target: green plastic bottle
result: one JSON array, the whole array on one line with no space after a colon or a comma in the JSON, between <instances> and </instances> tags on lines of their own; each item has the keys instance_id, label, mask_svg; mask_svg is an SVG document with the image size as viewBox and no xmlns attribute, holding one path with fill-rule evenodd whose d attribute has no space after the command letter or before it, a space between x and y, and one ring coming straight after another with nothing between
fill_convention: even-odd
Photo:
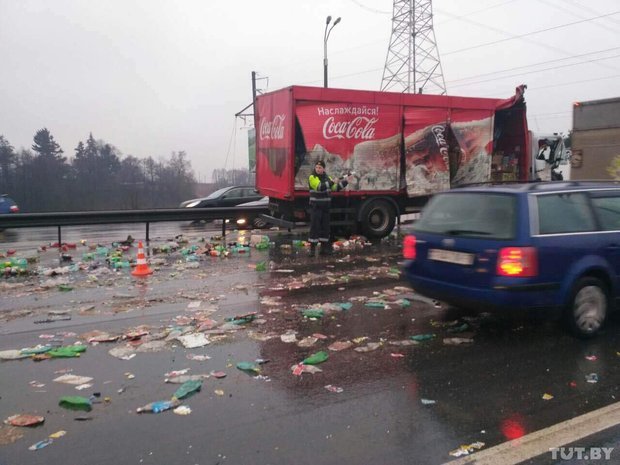
<instances>
[{"instance_id":1,"label":"green plastic bottle","mask_svg":"<svg viewBox=\"0 0 620 465\"><path fill-rule=\"evenodd\" d=\"M59 406L71 410L75 410L86 411L88 412L92 410L92 405L91 401L87 398L80 396L62 396L59 401Z\"/></svg>"},{"instance_id":2,"label":"green plastic bottle","mask_svg":"<svg viewBox=\"0 0 620 465\"><path fill-rule=\"evenodd\" d=\"M325 362L329 357L328 353L324 351L320 351L314 354L313 354L302 361L303 364L308 365L316 365Z\"/></svg>"},{"instance_id":3,"label":"green plastic bottle","mask_svg":"<svg viewBox=\"0 0 620 465\"><path fill-rule=\"evenodd\" d=\"M191 380L184 383L176 390L174 394L173 399L182 399L191 395L201 390L202 384L202 380Z\"/></svg>"}]
</instances>

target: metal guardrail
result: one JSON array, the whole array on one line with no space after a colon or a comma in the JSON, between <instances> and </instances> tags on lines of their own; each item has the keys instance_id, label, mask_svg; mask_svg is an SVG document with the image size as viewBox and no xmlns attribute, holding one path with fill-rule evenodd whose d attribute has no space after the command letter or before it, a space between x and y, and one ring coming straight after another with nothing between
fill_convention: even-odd
<instances>
[{"instance_id":1,"label":"metal guardrail","mask_svg":"<svg viewBox=\"0 0 620 465\"><path fill-rule=\"evenodd\" d=\"M146 240L149 241L149 225L154 222L214 220L220 219L225 220L235 220L242 217L248 218L255 217L262 213L268 212L268 208L261 206L237 207L189 208L139 210L97 211L73 212L22 213L12 214L0 214L0 229L15 228L46 227L58 227L58 242L61 243L61 226L76 226L102 224L135 223L146 223ZM226 235L226 221L222 223L222 236Z\"/></svg>"}]
</instances>

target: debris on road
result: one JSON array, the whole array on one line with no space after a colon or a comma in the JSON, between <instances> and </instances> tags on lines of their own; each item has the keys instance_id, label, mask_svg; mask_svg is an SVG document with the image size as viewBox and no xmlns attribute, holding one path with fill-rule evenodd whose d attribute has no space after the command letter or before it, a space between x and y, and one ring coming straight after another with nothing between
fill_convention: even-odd
<instances>
[{"instance_id":1,"label":"debris on road","mask_svg":"<svg viewBox=\"0 0 620 465\"><path fill-rule=\"evenodd\" d=\"M80 385L88 383L94 379L91 377L74 375L70 374L64 374L52 380L55 382L63 383L73 385Z\"/></svg>"},{"instance_id":2,"label":"debris on road","mask_svg":"<svg viewBox=\"0 0 620 465\"><path fill-rule=\"evenodd\" d=\"M416 335L410 336L410 339L414 341L421 342L431 340L435 338L437 336L434 334L418 334Z\"/></svg>"},{"instance_id":3,"label":"debris on road","mask_svg":"<svg viewBox=\"0 0 620 465\"><path fill-rule=\"evenodd\" d=\"M204 333L193 333L188 335L178 336L176 339L183 344L184 347L190 349L202 347L211 343Z\"/></svg>"},{"instance_id":4,"label":"debris on road","mask_svg":"<svg viewBox=\"0 0 620 465\"><path fill-rule=\"evenodd\" d=\"M294 365L290 368L294 376L299 376L304 373L314 374L322 372L322 371L319 367L312 365L307 365L303 363L299 363L295 365Z\"/></svg>"},{"instance_id":5,"label":"debris on road","mask_svg":"<svg viewBox=\"0 0 620 465\"><path fill-rule=\"evenodd\" d=\"M330 384L331 385L326 385L325 388L326 389L330 392L336 393L340 393L344 392L344 389L340 387L334 386Z\"/></svg>"},{"instance_id":6,"label":"debris on road","mask_svg":"<svg viewBox=\"0 0 620 465\"><path fill-rule=\"evenodd\" d=\"M54 442L54 440L64 436L67 432L62 430L48 436L45 440L40 441L34 444L29 447L29 450L34 451L41 449L45 447L46 447Z\"/></svg>"},{"instance_id":7,"label":"debris on road","mask_svg":"<svg viewBox=\"0 0 620 465\"><path fill-rule=\"evenodd\" d=\"M2 360L38 356L77 357L87 349L126 361L138 356L141 362L126 364L140 376L130 384L122 375L123 369L117 370L121 382L110 387L111 393L124 394L117 404L128 401L149 378L136 366L152 366L149 353L167 349L172 352L170 365L165 365L163 382L179 385L171 398L146 404L136 409L137 413L158 413L170 410L179 415L189 415L193 410L183 402L208 383L220 402L239 394L230 385L251 379L231 372L227 381L225 371L209 371L213 368L234 367L252 376L252 380L271 381L264 371L280 383L277 371L289 367L295 378L287 377L289 384L314 387L334 393L350 392L350 375L343 372L341 367L374 364L382 364L390 369L404 364L385 360L388 356L410 360L408 348L436 336L432 334L420 334L404 340L411 332L411 288L399 286L375 292L364 290L367 283L377 290L376 279L392 282L400 274L385 257L364 257L358 260L353 254L326 261L320 271L305 272L307 265L294 263L295 256L303 254L304 240L289 247L274 246L268 236L254 235L248 240L226 243L221 237L193 245L182 238L152 246L148 262L157 272L141 283L132 280L130 270L136 261L127 257L130 246L88 247L84 255L74 254L75 263L49 269L47 276L40 267L35 291L45 299L49 294L60 300L57 293L61 286L74 291L64 297L67 303L52 312L42 305L17 316L50 319L72 317L76 326L91 330L77 336L78 344L71 344L49 326L42 345L20 350L0 352ZM97 322L120 313L136 326L120 330L82 326L90 318ZM63 408L91 411L101 399L96 397L65 396L59 403ZM47 378L89 390L92 378L71 373ZM171 286L156 286L168 278L182 278L195 284L170 292ZM338 243L333 249L347 250L365 246L365 238L351 239ZM273 357L274 371L262 369L267 360L235 361L253 356ZM238 343L260 348L255 355L229 350ZM209 361L215 359L202 374L193 374L186 366ZM385 325L373 324L396 315L407 326ZM334 294L312 304L310 290L319 296L324 292L321 285ZM226 267L244 278L241 282L231 282L222 269ZM184 349L197 349L210 346L209 355ZM287 296L292 290L303 294L298 301ZM250 257L249 263L232 266L241 257ZM205 278L214 277L220 288L205 283ZM361 288L357 297L343 290ZM465 326L462 322L457 326L449 326L447 333ZM159 392L152 397L165 399L169 394ZM332 357L324 372L318 367ZM314 378L300 378L304 374L322 374ZM95 291L104 296L95 302ZM159 306L154 312L144 311L153 306ZM370 354L388 345L394 347ZM23 292L18 288L11 288L11 293ZM86 420L94 417L78 417L73 420ZM248 272L251 267L263 274ZM436 402L422 399L424 405ZM350 349L369 355L360 356ZM89 295L77 293L89 289ZM101 349L97 345L114 344ZM287 255L280 263L277 257ZM227 359L223 366L222 352ZM427 330L416 326L417 332Z\"/></svg>"},{"instance_id":8,"label":"debris on road","mask_svg":"<svg viewBox=\"0 0 620 465\"><path fill-rule=\"evenodd\" d=\"M107 352L112 356L124 360L130 360L136 356L136 352L132 347L124 346L120 346L111 349Z\"/></svg>"},{"instance_id":9,"label":"debris on road","mask_svg":"<svg viewBox=\"0 0 620 465\"><path fill-rule=\"evenodd\" d=\"M318 338L312 336L308 336L303 339L297 342L297 346L299 347L306 348L312 347L318 340Z\"/></svg>"},{"instance_id":10,"label":"debris on road","mask_svg":"<svg viewBox=\"0 0 620 465\"><path fill-rule=\"evenodd\" d=\"M11 350L6 350L0 351L0 360L15 360L22 359L30 357L30 355L22 353L21 350L17 350L13 349Z\"/></svg>"},{"instance_id":11,"label":"debris on road","mask_svg":"<svg viewBox=\"0 0 620 465\"><path fill-rule=\"evenodd\" d=\"M452 337L448 338L444 338L442 342L446 345L456 345L471 344L475 341L474 340L473 338L456 337Z\"/></svg>"},{"instance_id":12,"label":"debris on road","mask_svg":"<svg viewBox=\"0 0 620 465\"><path fill-rule=\"evenodd\" d=\"M328 360L329 356L328 352L323 351L319 351L319 352L313 354L308 357L301 362L305 365L315 365L320 364Z\"/></svg>"},{"instance_id":13,"label":"debris on road","mask_svg":"<svg viewBox=\"0 0 620 465\"><path fill-rule=\"evenodd\" d=\"M74 345L70 346L64 346L52 349L46 354L54 358L66 358L79 357L81 353L85 352L87 348L85 345Z\"/></svg>"},{"instance_id":14,"label":"debris on road","mask_svg":"<svg viewBox=\"0 0 620 465\"><path fill-rule=\"evenodd\" d=\"M160 413L177 407L180 405L180 401L176 399L171 399L173 400L159 401L152 402L136 409L136 413Z\"/></svg>"},{"instance_id":15,"label":"debris on road","mask_svg":"<svg viewBox=\"0 0 620 465\"><path fill-rule=\"evenodd\" d=\"M378 349L382 346L382 342L370 342L365 345L354 348L354 351L362 353L365 353L374 351Z\"/></svg>"},{"instance_id":16,"label":"debris on road","mask_svg":"<svg viewBox=\"0 0 620 465\"><path fill-rule=\"evenodd\" d=\"M203 362L211 359L211 357L207 355L191 354L187 354L186 357L189 360Z\"/></svg>"},{"instance_id":17,"label":"debris on road","mask_svg":"<svg viewBox=\"0 0 620 465\"><path fill-rule=\"evenodd\" d=\"M183 384L189 382L196 382L200 381L201 382L206 379L207 379L211 376L207 374L199 374L197 375L181 375L173 376L165 378L164 382L171 384Z\"/></svg>"},{"instance_id":18,"label":"debris on road","mask_svg":"<svg viewBox=\"0 0 620 465\"><path fill-rule=\"evenodd\" d=\"M282 342L286 343L290 343L297 342L296 334L298 334L294 331L287 331L287 332L281 335L280 338Z\"/></svg>"},{"instance_id":19,"label":"debris on road","mask_svg":"<svg viewBox=\"0 0 620 465\"><path fill-rule=\"evenodd\" d=\"M20 427L30 427L37 426L45 422L45 418L42 416L30 414L17 414L11 416L4 420L4 423L8 425Z\"/></svg>"},{"instance_id":20,"label":"debris on road","mask_svg":"<svg viewBox=\"0 0 620 465\"><path fill-rule=\"evenodd\" d=\"M91 412L92 408L92 404L91 400L85 397L79 396L62 396L59 401L59 406L71 410L75 410Z\"/></svg>"},{"instance_id":21,"label":"debris on road","mask_svg":"<svg viewBox=\"0 0 620 465\"><path fill-rule=\"evenodd\" d=\"M306 309L302 311L302 314L305 318L314 319L322 318L325 314L324 310L320 309Z\"/></svg>"},{"instance_id":22,"label":"debris on road","mask_svg":"<svg viewBox=\"0 0 620 465\"><path fill-rule=\"evenodd\" d=\"M328 349L332 351L340 351L345 350L353 346L353 342L349 341L338 341L333 343L328 346Z\"/></svg>"},{"instance_id":23,"label":"debris on road","mask_svg":"<svg viewBox=\"0 0 620 465\"><path fill-rule=\"evenodd\" d=\"M260 374L260 368L258 364L257 363L249 362L241 362L237 363L236 368L240 370L249 374L254 375Z\"/></svg>"},{"instance_id":24,"label":"debris on road","mask_svg":"<svg viewBox=\"0 0 620 465\"><path fill-rule=\"evenodd\" d=\"M468 455L478 450L482 449L486 444L478 441L468 445L462 445L458 448L454 450L449 452L450 456L459 457L464 455Z\"/></svg>"},{"instance_id":25,"label":"debris on road","mask_svg":"<svg viewBox=\"0 0 620 465\"><path fill-rule=\"evenodd\" d=\"M256 319L257 313L258 312L253 312L243 315L235 316L233 317L225 318L225 321L230 322L236 325L241 325L245 324L250 323Z\"/></svg>"},{"instance_id":26,"label":"debris on road","mask_svg":"<svg viewBox=\"0 0 620 465\"><path fill-rule=\"evenodd\" d=\"M182 384L175 392L173 395L173 400L176 399L180 400L190 396L200 391L203 383L202 379L190 379Z\"/></svg>"},{"instance_id":27,"label":"debris on road","mask_svg":"<svg viewBox=\"0 0 620 465\"><path fill-rule=\"evenodd\" d=\"M178 407L177 406L174 410L173 408L173 413L184 416L191 414L192 411L190 407L182 405Z\"/></svg>"}]
</instances>

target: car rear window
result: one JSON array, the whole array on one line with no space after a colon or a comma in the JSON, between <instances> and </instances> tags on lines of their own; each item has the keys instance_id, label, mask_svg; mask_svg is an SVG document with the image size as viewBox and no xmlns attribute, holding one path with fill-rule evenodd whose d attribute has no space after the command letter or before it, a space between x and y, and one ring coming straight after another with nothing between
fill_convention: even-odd
<instances>
[{"instance_id":1,"label":"car rear window","mask_svg":"<svg viewBox=\"0 0 620 465\"><path fill-rule=\"evenodd\" d=\"M620 193L608 194L592 197L592 203L597 214L603 230L610 231L616 231L620 230Z\"/></svg>"},{"instance_id":2,"label":"car rear window","mask_svg":"<svg viewBox=\"0 0 620 465\"><path fill-rule=\"evenodd\" d=\"M421 218L414 225L414 230L425 232L494 239L510 239L515 237L516 213L516 196L507 194L484 193L446 193L437 195L432 198L422 212Z\"/></svg>"}]
</instances>

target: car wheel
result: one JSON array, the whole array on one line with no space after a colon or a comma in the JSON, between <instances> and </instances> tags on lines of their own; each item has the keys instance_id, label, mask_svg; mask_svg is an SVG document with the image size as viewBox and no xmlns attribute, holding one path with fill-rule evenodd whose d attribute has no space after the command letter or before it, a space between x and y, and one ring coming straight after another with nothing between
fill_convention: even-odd
<instances>
[{"instance_id":1,"label":"car wheel","mask_svg":"<svg viewBox=\"0 0 620 465\"><path fill-rule=\"evenodd\" d=\"M566 310L566 319L570 329L576 335L583 338L587 338L595 336L603 327L609 312L609 296L607 288L601 280L593 277L587 277L579 280L576 284L573 290L571 299Z\"/></svg>"}]
</instances>

